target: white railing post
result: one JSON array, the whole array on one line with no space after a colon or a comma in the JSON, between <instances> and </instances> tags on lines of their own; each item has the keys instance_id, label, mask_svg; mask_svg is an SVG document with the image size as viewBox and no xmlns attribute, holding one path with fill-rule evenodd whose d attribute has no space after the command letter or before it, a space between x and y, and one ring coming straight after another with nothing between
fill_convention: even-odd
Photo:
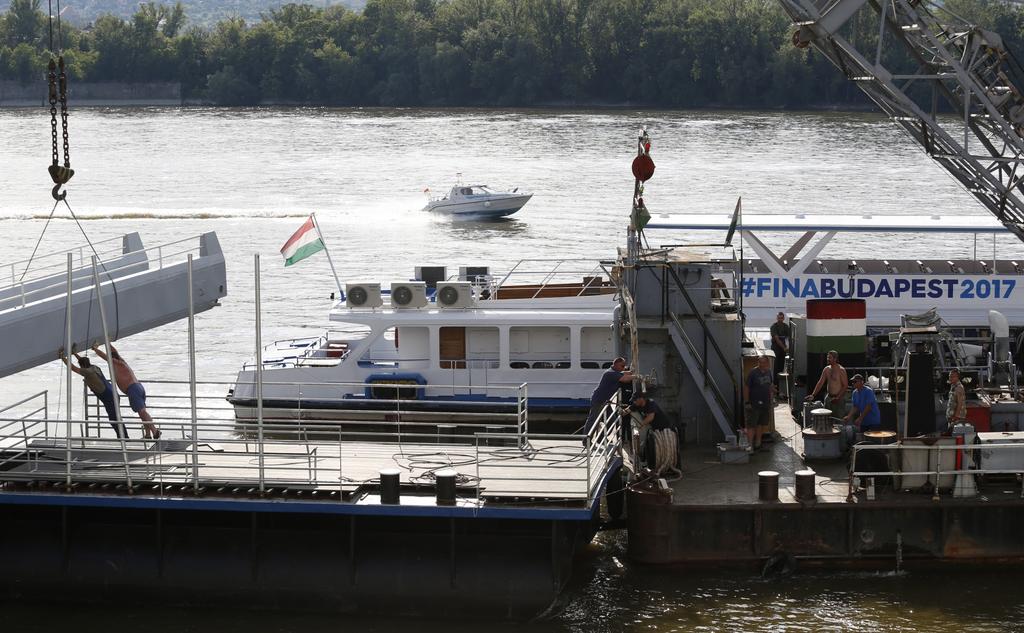
<instances>
[{"instance_id":1,"label":"white railing post","mask_svg":"<svg viewBox=\"0 0 1024 633\"><path fill-rule=\"evenodd\" d=\"M120 444L128 489L131 491L133 486L127 455L126 438L119 435L122 430L127 436L127 430L123 424L120 412L120 405L117 390L115 373L108 329L106 319L105 309L98 271L97 258L94 254L91 258L95 291L98 302L105 349L109 374L109 383L111 387L114 404L116 431Z\"/></svg>"},{"instance_id":2,"label":"white railing post","mask_svg":"<svg viewBox=\"0 0 1024 633\"><path fill-rule=\"evenodd\" d=\"M341 448L342 448L341 439L341 423L338 426L338 501L344 501L345 497L345 471Z\"/></svg>"},{"instance_id":3,"label":"white railing post","mask_svg":"<svg viewBox=\"0 0 1024 633\"><path fill-rule=\"evenodd\" d=\"M188 321L189 369L190 404L192 441L192 453L191 458L192 464L193 490L198 493L199 485L198 434L197 407L197 398L195 348L195 333L193 291L193 256L190 252L187 259L187 287Z\"/></svg>"},{"instance_id":4,"label":"white railing post","mask_svg":"<svg viewBox=\"0 0 1024 633\"><path fill-rule=\"evenodd\" d=\"M261 327L260 264L260 256L257 252L254 256L255 278L256 360L256 385L258 440L259 489L261 496L265 491L265 466L264 443L263 412L263 373Z\"/></svg>"},{"instance_id":5,"label":"white railing post","mask_svg":"<svg viewBox=\"0 0 1024 633\"><path fill-rule=\"evenodd\" d=\"M586 460L586 472L585 495L587 499L587 509L589 509L592 504L590 483L591 479L591 456L593 448L592 444L589 440L591 439L589 434L585 436L587 441L585 442Z\"/></svg>"},{"instance_id":6,"label":"white railing post","mask_svg":"<svg viewBox=\"0 0 1024 633\"><path fill-rule=\"evenodd\" d=\"M72 343L72 292L73 270L73 254L68 251L67 256L66 296L65 339L64 353L68 361L66 368L67 396L66 413L66 485L69 489L72 483L71 470L72 407L72 379L73 373L71 369L70 359Z\"/></svg>"}]
</instances>

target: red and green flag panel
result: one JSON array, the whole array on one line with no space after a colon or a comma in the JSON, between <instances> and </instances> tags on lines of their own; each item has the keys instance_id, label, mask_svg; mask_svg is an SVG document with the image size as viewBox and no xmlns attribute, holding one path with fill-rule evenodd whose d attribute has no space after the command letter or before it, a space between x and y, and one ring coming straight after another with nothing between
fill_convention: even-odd
<instances>
[{"instance_id":1,"label":"red and green flag panel","mask_svg":"<svg viewBox=\"0 0 1024 633\"><path fill-rule=\"evenodd\" d=\"M835 300L813 299L807 301L807 345L809 353L825 353L831 350L839 351L840 357L844 354L861 354L865 353L867 328L866 313L866 302L861 299L841 299Z\"/></svg>"}]
</instances>

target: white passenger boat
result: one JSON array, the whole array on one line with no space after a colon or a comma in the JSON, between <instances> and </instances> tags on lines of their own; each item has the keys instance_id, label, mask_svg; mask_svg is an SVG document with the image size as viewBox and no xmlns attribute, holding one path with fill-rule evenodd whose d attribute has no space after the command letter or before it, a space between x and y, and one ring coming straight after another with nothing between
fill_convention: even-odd
<instances>
[{"instance_id":1,"label":"white passenger boat","mask_svg":"<svg viewBox=\"0 0 1024 633\"><path fill-rule=\"evenodd\" d=\"M423 210L444 214L463 219L496 219L512 215L524 206L531 198L533 194L514 189L506 192L495 191L485 185L468 185L456 184L445 196L431 198Z\"/></svg>"},{"instance_id":2,"label":"white passenger boat","mask_svg":"<svg viewBox=\"0 0 1024 633\"><path fill-rule=\"evenodd\" d=\"M527 383L530 419L571 417L579 427L589 409L591 393L616 354L612 327L617 315L616 287L593 261L576 273L560 273L567 262L547 262L536 283L511 283L520 275L514 272L499 280L479 270L464 270L458 280L397 282L384 291L379 283L347 284L345 297L330 310L331 330L315 338L279 341L262 349L262 388L265 416L279 418L345 419L382 417L400 410L403 415L424 411L493 412L496 405L526 400L523 385ZM240 371L229 397L239 419L254 418L257 386L256 362L250 362ZM536 262L520 262L515 269L537 276L541 266Z\"/></svg>"},{"instance_id":3,"label":"white passenger boat","mask_svg":"<svg viewBox=\"0 0 1024 633\"><path fill-rule=\"evenodd\" d=\"M973 258L943 258L941 254L919 259L896 253L867 252L865 258L830 259L824 256L825 249L840 234L856 233L903 234L910 239L922 235L948 234L963 242L983 236L1010 234L1003 224L989 216L852 216L744 214L738 222L733 214L679 214L653 217L645 231L683 232L690 241L695 231L738 231L745 246L757 256L743 258L741 265L729 264L728 275L742 277L742 308L749 324L771 324L777 312L803 314L807 299L848 298L866 299L868 326L886 329L900 328L902 315L937 310L948 325L960 328L988 328L988 310L999 310L1014 328L1024 327L1024 261L1002 260L981 255ZM776 254L758 237L758 233L793 233L801 235L785 253Z\"/></svg>"}]
</instances>

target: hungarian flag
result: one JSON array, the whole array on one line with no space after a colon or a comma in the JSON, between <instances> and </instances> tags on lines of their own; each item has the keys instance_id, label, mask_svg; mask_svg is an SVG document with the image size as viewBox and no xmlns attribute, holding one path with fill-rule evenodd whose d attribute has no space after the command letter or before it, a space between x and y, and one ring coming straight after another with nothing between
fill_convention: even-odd
<instances>
[{"instance_id":1,"label":"hungarian flag","mask_svg":"<svg viewBox=\"0 0 1024 633\"><path fill-rule=\"evenodd\" d=\"M285 266L290 266L324 249L324 243L312 216L310 216L305 222L288 240L281 249L281 253L285 260Z\"/></svg>"}]
</instances>

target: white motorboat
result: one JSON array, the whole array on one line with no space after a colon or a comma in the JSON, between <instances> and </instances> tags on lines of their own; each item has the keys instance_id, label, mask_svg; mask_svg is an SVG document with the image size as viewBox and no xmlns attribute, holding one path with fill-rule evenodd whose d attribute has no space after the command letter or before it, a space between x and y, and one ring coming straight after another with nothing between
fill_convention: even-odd
<instances>
[{"instance_id":1,"label":"white motorboat","mask_svg":"<svg viewBox=\"0 0 1024 633\"><path fill-rule=\"evenodd\" d=\"M447 195L440 197L431 197L424 210L465 219L494 219L506 217L515 213L531 199L532 193L518 191L518 188L505 192L495 191L484 185L464 185L460 183L453 186Z\"/></svg>"}]
</instances>

